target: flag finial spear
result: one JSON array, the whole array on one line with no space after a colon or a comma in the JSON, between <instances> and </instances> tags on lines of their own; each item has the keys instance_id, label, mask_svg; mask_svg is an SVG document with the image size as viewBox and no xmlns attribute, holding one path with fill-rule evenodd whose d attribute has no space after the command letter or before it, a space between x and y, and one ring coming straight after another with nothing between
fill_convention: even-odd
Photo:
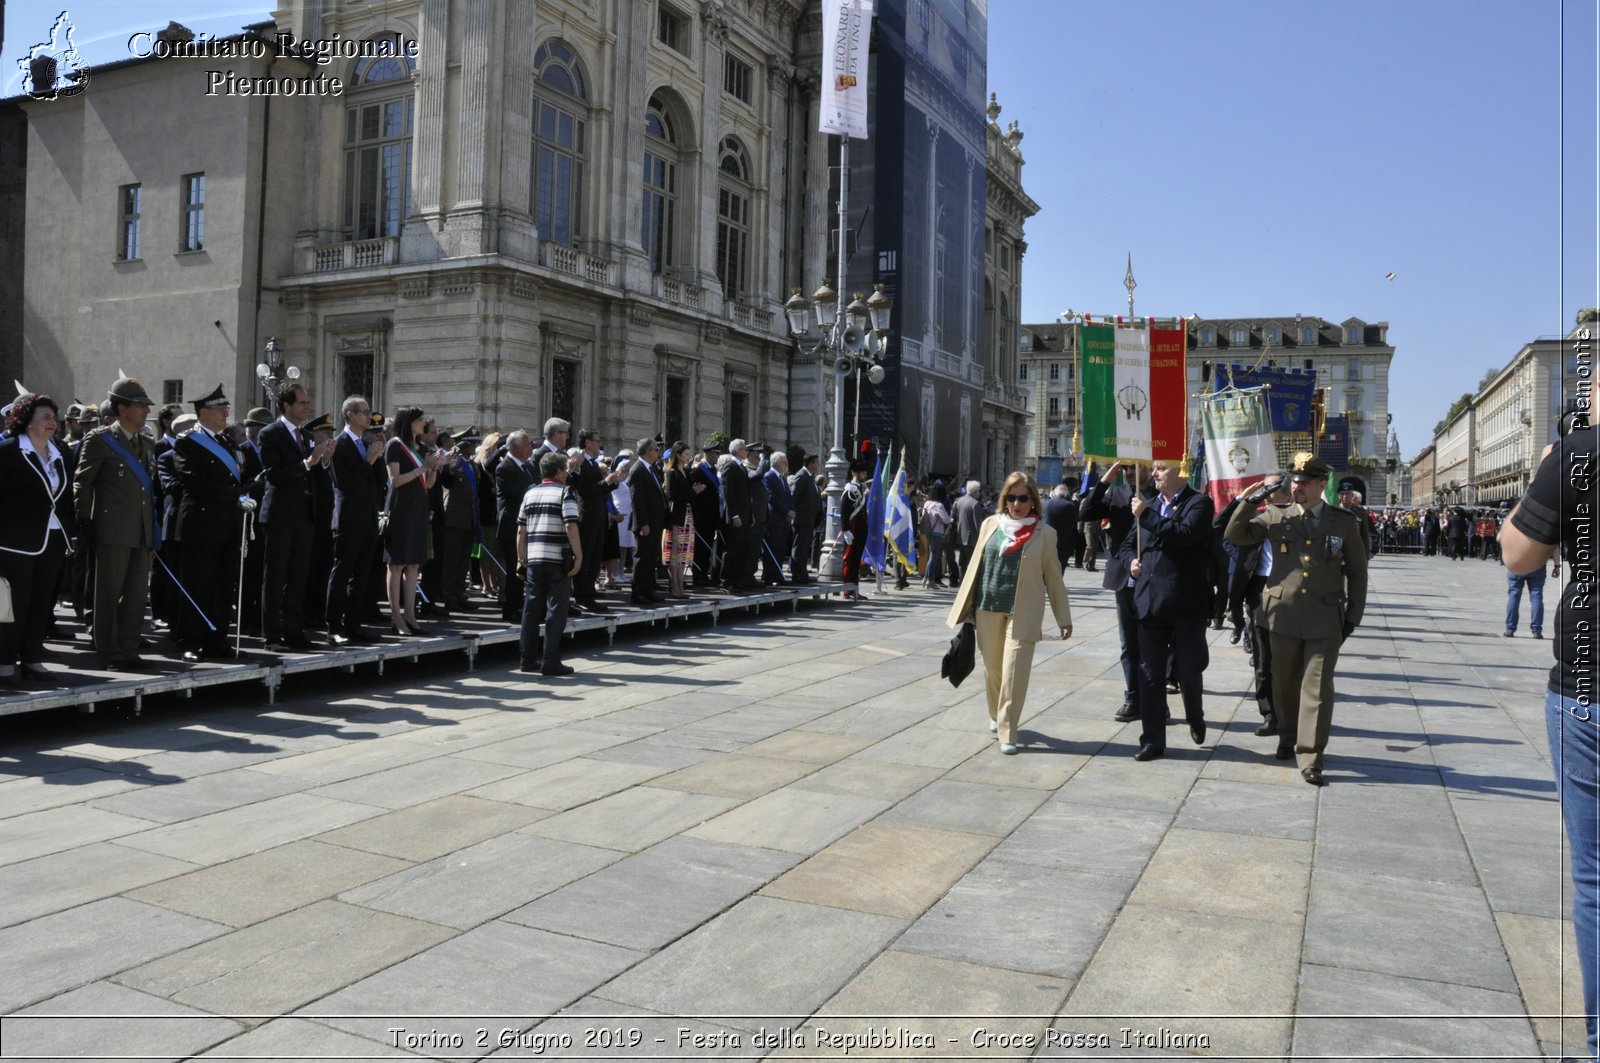
<instances>
[{"instance_id":1,"label":"flag finial spear","mask_svg":"<svg viewBox=\"0 0 1600 1063\"><path fill-rule=\"evenodd\" d=\"M1131 251L1127 260L1127 270L1123 282L1128 294L1128 316L1131 323L1134 316L1134 291L1136 284L1131 265Z\"/></svg>"}]
</instances>

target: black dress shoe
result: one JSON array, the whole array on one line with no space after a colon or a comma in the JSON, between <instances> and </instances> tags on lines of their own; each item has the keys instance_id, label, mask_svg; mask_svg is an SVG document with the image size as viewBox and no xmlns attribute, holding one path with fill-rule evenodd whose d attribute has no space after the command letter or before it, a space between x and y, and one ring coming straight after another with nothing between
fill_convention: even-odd
<instances>
[{"instance_id":1,"label":"black dress shoe","mask_svg":"<svg viewBox=\"0 0 1600 1063\"><path fill-rule=\"evenodd\" d=\"M1230 644L1238 644L1244 635L1242 629L1235 629L1230 636Z\"/></svg>"},{"instance_id":2,"label":"black dress shoe","mask_svg":"<svg viewBox=\"0 0 1600 1063\"><path fill-rule=\"evenodd\" d=\"M302 635L292 638L286 639L285 644L295 651L306 652L311 652L319 650L321 648L319 644Z\"/></svg>"},{"instance_id":3,"label":"black dress shoe","mask_svg":"<svg viewBox=\"0 0 1600 1063\"><path fill-rule=\"evenodd\" d=\"M22 679L39 682L53 682L54 678L51 673L40 667L25 663L20 665L17 673Z\"/></svg>"},{"instance_id":4,"label":"black dress shoe","mask_svg":"<svg viewBox=\"0 0 1600 1063\"><path fill-rule=\"evenodd\" d=\"M346 629L342 634L349 643L356 644L373 644L379 641L378 637L372 634L363 628Z\"/></svg>"},{"instance_id":5,"label":"black dress shoe","mask_svg":"<svg viewBox=\"0 0 1600 1063\"><path fill-rule=\"evenodd\" d=\"M1285 761L1292 760L1295 756L1295 752L1293 748L1279 746L1274 753L1274 759L1281 761Z\"/></svg>"},{"instance_id":6,"label":"black dress shoe","mask_svg":"<svg viewBox=\"0 0 1600 1063\"><path fill-rule=\"evenodd\" d=\"M1168 681L1166 684L1166 692L1169 694L1176 694L1180 693L1180 688L1177 682L1173 681Z\"/></svg>"},{"instance_id":7,"label":"black dress shoe","mask_svg":"<svg viewBox=\"0 0 1600 1063\"><path fill-rule=\"evenodd\" d=\"M550 677L559 677L573 675L575 671L574 667L559 663L544 666L541 670L541 674Z\"/></svg>"},{"instance_id":8,"label":"black dress shoe","mask_svg":"<svg viewBox=\"0 0 1600 1063\"><path fill-rule=\"evenodd\" d=\"M181 658L186 662L193 663L197 663L203 660L205 655L201 650L192 648L182 651Z\"/></svg>"},{"instance_id":9,"label":"black dress shoe","mask_svg":"<svg viewBox=\"0 0 1600 1063\"><path fill-rule=\"evenodd\" d=\"M1301 774L1304 780L1309 784L1315 786L1326 786L1326 782L1321 769L1313 766L1302 769Z\"/></svg>"},{"instance_id":10,"label":"black dress shoe","mask_svg":"<svg viewBox=\"0 0 1600 1063\"><path fill-rule=\"evenodd\" d=\"M1124 702L1123 706L1114 714L1114 719L1119 722L1129 722L1137 719L1141 716L1138 706L1131 702Z\"/></svg>"},{"instance_id":11,"label":"black dress shoe","mask_svg":"<svg viewBox=\"0 0 1600 1063\"><path fill-rule=\"evenodd\" d=\"M353 640L350 636L340 633L331 633L329 636L329 642L336 647L344 647L352 644Z\"/></svg>"},{"instance_id":12,"label":"black dress shoe","mask_svg":"<svg viewBox=\"0 0 1600 1063\"><path fill-rule=\"evenodd\" d=\"M1224 627L1224 622L1222 618L1214 618L1211 627L1215 630L1220 630Z\"/></svg>"},{"instance_id":13,"label":"black dress shoe","mask_svg":"<svg viewBox=\"0 0 1600 1063\"><path fill-rule=\"evenodd\" d=\"M1164 756L1164 750L1151 745L1141 745L1133 758L1137 761L1143 762L1155 760Z\"/></svg>"},{"instance_id":14,"label":"black dress shoe","mask_svg":"<svg viewBox=\"0 0 1600 1063\"><path fill-rule=\"evenodd\" d=\"M1203 720L1197 723L1191 723L1189 727L1190 733L1193 740L1196 745L1203 745L1206 735L1206 725Z\"/></svg>"}]
</instances>

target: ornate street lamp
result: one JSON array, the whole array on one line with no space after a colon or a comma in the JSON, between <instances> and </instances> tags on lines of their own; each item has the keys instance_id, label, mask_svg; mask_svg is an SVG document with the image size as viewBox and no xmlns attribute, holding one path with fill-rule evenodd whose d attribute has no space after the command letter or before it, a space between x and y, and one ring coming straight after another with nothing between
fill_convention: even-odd
<instances>
[{"instance_id":1,"label":"ornate street lamp","mask_svg":"<svg viewBox=\"0 0 1600 1063\"><path fill-rule=\"evenodd\" d=\"M825 466L827 473L826 543L819 568L819 579L836 580L842 576L841 501L850 462L845 453L842 434L845 377L853 371L857 372L856 429L859 434L860 377L864 374L870 383L879 384L884 378L884 370L878 361L886 347L886 333L891 320L892 300L878 283L871 297L863 301L859 295L841 311L841 298L825 279L808 301L797 287L783 306L788 324L797 345L819 358L819 366L831 361L835 372L833 443ZM805 341L813 335L807 316L808 308L814 318L818 340L807 348Z\"/></svg>"},{"instance_id":2,"label":"ornate street lamp","mask_svg":"<svg viewBox=\"0 0 1600 1063\"><path fill-rule=\"evenodd\" d=\"M281 413L277 400L277 391L286 380L297 381L301 375L300 368L292 365L285 367L282 349L275 337L270 337L264 349L265 360L256 366L256 374L265 394L266 405L277 415Z\"/></svg>"}]
</instances>

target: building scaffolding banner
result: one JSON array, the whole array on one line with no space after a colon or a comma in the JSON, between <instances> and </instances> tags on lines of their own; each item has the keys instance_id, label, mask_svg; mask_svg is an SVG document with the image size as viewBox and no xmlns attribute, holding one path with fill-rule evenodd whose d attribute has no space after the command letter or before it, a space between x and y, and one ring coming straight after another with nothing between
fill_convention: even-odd
<instances>
[{"instance_id":1,"label":"building scaffolding banner","mask_svg":"<svg viewBox=\"0 0 1600 1063\"><path fill-rule=\"evenodd\" d=\"M868 138L868 66L873 0L823 0L823 34L821 97L819 111L819 132L864 139Z\"/></svg>"},{"instance_id":2,"label":"building scaffolding banner","mask_svg":"<svg viewBox=\"0 0 1600 1063\"><path fill-rule=\"evenodd\" d=\"M1131 328L1106 325L1084 325L1080 332L1084 456L1100 460L1182 460L1186 449L1187 392L1184 330Z\"/></svg>"}]
</instances>

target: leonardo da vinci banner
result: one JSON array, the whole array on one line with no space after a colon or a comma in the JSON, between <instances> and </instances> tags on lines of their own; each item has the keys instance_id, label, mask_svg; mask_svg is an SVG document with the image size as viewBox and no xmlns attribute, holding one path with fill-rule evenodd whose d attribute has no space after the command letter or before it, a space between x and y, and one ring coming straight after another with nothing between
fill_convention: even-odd
<instances>
[{"instance_id":1,"label":"leonardo da vinci banner","mask_svg":"<svg viewBox=\"0 0 1600 1063\"><path fill-rule=\"evenodd\" d=\"M1186 337L1183 329L1151 329L1116 327L1109 325L1082 325L1079 332L1082 367L1083 452L1087 457L1104 460L1181 460L1185 452L1187 406L1185 357Z\"/></svg>"},{"instance_id":2,"label":"leonardo da vinci banner","mask_svg":"<svg viewBox=\"0 0 1600 1063\"><path fill-rule=\"evenodd\" d=\"M821 132L866 139L868 135L867 120L867 73L873 0L823 0L823 26L824 38L819 128Z\"/></svg>"}]
</instances>

